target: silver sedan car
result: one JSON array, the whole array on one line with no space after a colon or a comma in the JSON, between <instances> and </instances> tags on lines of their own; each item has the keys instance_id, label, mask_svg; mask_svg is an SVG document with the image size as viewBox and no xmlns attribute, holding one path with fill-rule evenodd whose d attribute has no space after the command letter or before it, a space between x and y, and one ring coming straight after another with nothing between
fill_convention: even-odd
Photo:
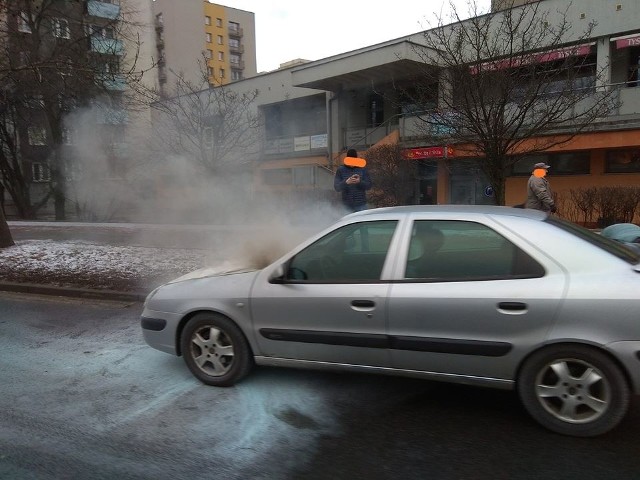
<instances>
[{"instance_id":1,"label":"silver sedan car","mask_svg":"<svg viewBox=\"0 0 640 480\"><path fill-rule=\"evenodd\" d=\"M418 206L374 209L348 215L265 268L190 275L157 288L147 297L141 323L146 343L160 351L183 356L190 371L205 384L229 387L247 375L254 364L347 370L411 376L435 380L517 390L522 403L533 418L552 431L575 436L595 436L611 430L625 417L632 394L640 394L640 255L621 244L553 216L538 211L499 207L459 206Z\"/></svg>"}]
</instances>

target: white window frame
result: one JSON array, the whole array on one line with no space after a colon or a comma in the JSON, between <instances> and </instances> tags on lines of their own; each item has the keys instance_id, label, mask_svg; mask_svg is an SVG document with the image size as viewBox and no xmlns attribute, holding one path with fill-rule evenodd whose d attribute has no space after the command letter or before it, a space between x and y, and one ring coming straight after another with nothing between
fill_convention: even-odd
<instances>
[{"instance_id":1,"label":"white window frame","mask_svg":"<svg viewBox=\"0 0 640 480\"><path fill-rule=\"evenodd\" d=\"M224 79L226 73L224 68L220 68L219 71L221 80L222 79Z\"/></svg>"},{"instance_id":2,"label":"white window frame","mask_svg":"<svg viewBox=\"0 0 640 480\"><path fill-rule=\"evenodd\" d=\"M222 35L218 35L217 38L217 43L218 45L222 45L224 44L223 41L223 37Z\"/></svg>"},{"instance_id":3,"label":"white window frame","mask_svg":"<svg viewBox=\"0 0 640 480\"><path fill-rule=\"evenodd\" d=\"M210 26L211 24L211 17L209 16L205 16L205 25Z\"/></svg>"},{"instance_id":4,"label":"white window frame","mask_svg":"<svg viewBox=\"0 0 640 480\"><path fill-rule=\"evenodd\" d=\"M62 18L54 18L53 21L53 33L55 37L60 38L66 39L70 39L70 33L69 20Z\"/></svg>"},{"instance_id":5,"label":"white window frame","mask_svg":"<svg viewBox=\"0 0 640 480\"><path fill-rule=\"evenodd\" d=\"M206 33L206 43L212 43L212 37L211 33Z\"/></svg>"},{"instance_id":6,"label":"white window frame","mask_svg":"<svg viewBox=\"0 0 640 480\"><path fill-rule=\"evenodd\" d=\"M218 61L224 61L224 52L222 51L218 51Z\"/></svg>"},{"instance_id":7,"label":"white window frame","mask_svg":"<svg viewBox=\"0 0 640 480\"><path fill-rule=\"evenodd\" d=\"M32 172L32 180L34 183L49 182L51 179L51 173L50 168L48 164L43 162L34 162L31 164Z\"/></svg>"}]
</instances>

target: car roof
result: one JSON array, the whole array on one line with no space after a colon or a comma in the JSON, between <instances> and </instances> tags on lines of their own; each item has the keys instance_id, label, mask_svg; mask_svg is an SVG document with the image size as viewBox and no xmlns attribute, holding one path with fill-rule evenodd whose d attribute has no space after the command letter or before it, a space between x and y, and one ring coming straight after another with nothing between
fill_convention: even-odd
<instances>
[{"instance_id":1,"label":"car roof","mask_svg":"<svg viewBox=\"0 0 640 480\"><path fill-rule=\"evenodd\" d=\"M489 215L514 216L539 220L543 220L548 217L548 213L533 209L526 209L501 206L479 205L411 205L409 206L401 206L377 208L360 211L348 215L347 218L365 217L373 215L377 216L386 214L393 218L402 215L433 213L444 214L448 213L455 214L461 214L468 213L480 215Z\"/></svg>"}]
</instances>

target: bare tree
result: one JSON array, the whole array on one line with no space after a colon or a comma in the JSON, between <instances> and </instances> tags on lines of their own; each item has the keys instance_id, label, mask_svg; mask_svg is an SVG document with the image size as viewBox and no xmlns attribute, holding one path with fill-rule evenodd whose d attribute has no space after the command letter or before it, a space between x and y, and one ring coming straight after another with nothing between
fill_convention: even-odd
<instances>
[{"instance_id":1,"label":"bare tree","mask_svg":"<svg viewBox=\"0 0 640 480\"><path fill-rule=\"evenodd\" d=\"M32 218L39 207L53 195L56 219L63 220L66 216L65 209L71 158L64 150L71 134L65 122L70 114L94 104L123 105L127 85L138 83L142 72L135 70L139 41L135 32L136 25L127 20L125 9L111 5L111 13L85 11L83 2L64 0L5 0L0 3L2 11L0 26L4 61L2 67L3 112L14 120L14 131L0 132L0 139L5 155L0 158L0 168L2 179L21 216ZM32 202L29 191L32 178L29 166L35 161L48 169L43 179L47 187L39 193L39 198ZM125 51L125 42L129 48Z\"/></svg>"},{"instance_id":2,"label":"bare tree","mask_svg":"<svg viewBox=\"0 0 640 480\"><path fill-rule=\"evenodd\" d=\"M369 194L369 202L377 207L395 206L413 203L413 191L406 188L414 182L415 172L415 161L407 159L402 153L402 149L395 143L394 145L383 145L369 149L366 153L367 167L373 180L373 187Z\"/></svg>"},{"instance_id":3,"label":"bare tree","mask_svg":"<svg viewBox=\"0 0 640 480\"><path fill-rule=\"evenodd\" d=\"M545 2L534 2L512 9L481 15L476 0L469 0L468 7L471 19L463 20L452 2L453 23L446 24L442 17L437 17L437 27L424 32L422 44L413 48L421 60L421 72L414 82L415 88L402 92L416 105L424 134L438 143L456 143L456 150L466 149L465 154L482 158L479 166L492 184L497 205L505 203L505 180L513 165L523 156L541 152L569 141L579 134L593 128L598 119L605 117L617 106L613 91L603 85L603 68L598 69L590 40L594 24L590 24L585 30L576 34L569 20L568 11L544 11Z\"/></svg>"},{"instance_id":4,"label":"bare tree","mask_svg":"<svg viewBox=\"0 0 640 480\"><path fill-rule=\"evenodd\" d=\"M247 169L250 165L251 154L255 153L260 137L261 122L255 104L259 91L253 90L244 92L232 85L211 85L206 58L199 61L200 69L200 77L198 82L189 82L182 74L176 74L175 93L172 97L159 100L152 105L155 111L154 120L154 134L164 152L184 156L204 173L213 176L228 172L239 172Z\"/></svg>"}]
</instances>

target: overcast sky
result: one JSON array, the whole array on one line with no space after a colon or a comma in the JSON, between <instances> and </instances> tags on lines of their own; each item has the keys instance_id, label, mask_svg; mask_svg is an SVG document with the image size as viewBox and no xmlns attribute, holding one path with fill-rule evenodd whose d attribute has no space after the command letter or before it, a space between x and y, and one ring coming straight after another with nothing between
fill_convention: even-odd
<instances>
[{"instance_id":1,"label":"overcast sky","mask_svg":"<svg viewBox=\"0 0 640 480\"><path fill-rule=\"evenodd\" d=\"M386 0L325 0L315 3L298 0L218 0L213 2L255 13L256 27L257 71L261 72L277 69L282 63L299 58L316 60L422 31L437 23L435 12L447 20L450 14L449 0L397 0L393 2ZM467 17L469 0L453 0L461 16ZM476 0L480 11L486 13L490 8L490 0Z\"/></svg>"}]
</instances>

